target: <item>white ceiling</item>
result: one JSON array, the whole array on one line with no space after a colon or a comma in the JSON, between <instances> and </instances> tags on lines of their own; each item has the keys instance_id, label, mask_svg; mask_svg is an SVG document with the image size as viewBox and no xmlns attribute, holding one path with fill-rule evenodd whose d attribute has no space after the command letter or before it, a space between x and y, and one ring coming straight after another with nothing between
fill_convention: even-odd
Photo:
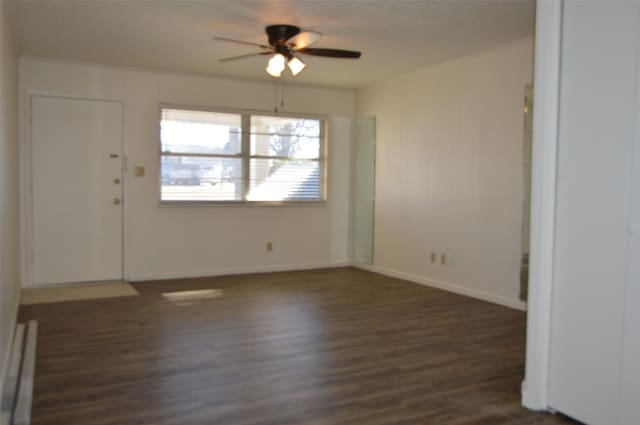
<instances>
[{"instance_id":1,"label":"white ceiling","mask_svg":"<svg viewBox=\"0 0 640 425\"><path fill-rule=\"evenodd\" d=\"M268 58L263 56L221 64L217 59L260 51L254 47L212 40L213 35L266 44L265 25L286 23L321 32L325 35L315 47L336 48L363 51L360 60L338 59L303 56L308 68L295 78L288 75L286 79L300 83L339 87L355 87L478 51L533 36L534 0L341 0L306 0L288 1L246 0L172 1L162 0L130 1L100 0L47 1L19 0L21 54L170 71L270 80L264 69Z\"/></svg>"}]
</instances>

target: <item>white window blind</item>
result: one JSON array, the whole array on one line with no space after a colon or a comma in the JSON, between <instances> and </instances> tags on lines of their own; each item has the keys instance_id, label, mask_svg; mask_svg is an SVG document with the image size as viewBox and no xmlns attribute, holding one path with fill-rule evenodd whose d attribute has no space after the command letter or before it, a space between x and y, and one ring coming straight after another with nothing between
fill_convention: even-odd
<instances>
[{"instance_id":1,"label":"white window blind","mask_svg":"<svg viewBox=\"0 0 640 425\"><path fill-rule=\"evenodd\" d=\"M162 109L160 141L161 145L161 160L160 173L161 201L192 202L241 201L243 193L242 129L242 116L237 114L171 109Z\"/></svg>"},{"instance_id":2,"label":"white window blind","mask_svg":"<svg viewBox=\"0 0 640 425\"><path fill-rule=\"evenodd\" d=\"M162 109L160 140L161 149L160 180L160 201L168 203L214 203L218 202L277 203L319 201L325 199L324 186L324 121L316 118L288 117L166 108Z\"/></svg>"},{"instance_id":3,"label":"white window blind","mask_svg":"<svg viewBox=\"0 0 640 425\"><path fill-rule=\"evenodd\" d=\"M318 200L321 196L320 160L321 156L321 123L318 119L291 118L267 116L251 116L250 139L250 181L248 199L252 201L275 201Z\"/></svg>"}]
</instances>

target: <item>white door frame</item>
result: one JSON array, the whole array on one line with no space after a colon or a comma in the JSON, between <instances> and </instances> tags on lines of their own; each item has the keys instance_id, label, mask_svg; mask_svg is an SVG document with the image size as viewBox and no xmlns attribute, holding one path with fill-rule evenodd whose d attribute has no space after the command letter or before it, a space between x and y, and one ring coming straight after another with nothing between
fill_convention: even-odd
<instances>
[{"instance_id":1,"label":"white door frame","mask_svg":"<svg viewBox=\"0 0 640 425\"><path fill-rule=\"evenodd\" d=\"M554 251L557 167L558 120L560 93L560 74L562 39L563 1L538 0L536 10L533 133L531 222L529 288L527 314L527 335L525 380L522 386L522 402L524 406L536 410L548 410L548 384Z\"/></svg>"},{"instance_id":2,"label":"white door frame","mask_svg":"<svg viewBox=\"0 0 640 425\"><path fill-rule=\"evenodd\" d=\"M120 99L110 99L68 95L34 90L27 90L21 100L21 116L23 120L21 127L20 176L21 222L20 229L22 245L21 256L22 286L26 288L39 286L33 283L33 211L32 207L33 203L32 161L33 147L31 136L32 126L32 100L37 97L120 103L122 114L121 120L122 124L121 144L120 144L122 155L121 161L122 167L122 194L121 213L122 231L121 262L122 266L121 277L125 281L127 275L125 250L127 245L125 228L126 228L125 200L127 196L127 172L126 161L125 122L124 101Z\"/></svg>"}]
</instances>

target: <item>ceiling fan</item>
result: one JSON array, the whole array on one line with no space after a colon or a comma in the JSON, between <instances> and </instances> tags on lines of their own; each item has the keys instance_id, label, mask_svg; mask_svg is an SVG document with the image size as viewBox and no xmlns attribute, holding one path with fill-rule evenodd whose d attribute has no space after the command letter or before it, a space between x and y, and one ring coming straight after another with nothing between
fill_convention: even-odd
<instances>
[{"instance_id":1,"label":"ceiling fan","mask_svg":"<svg viewBox=\"0 0 640 425\"><path fill-rule=\"evenodd\" d=\"M274 77L281 77L286 63L294 76L300 73L306 66L298 56L300 54L333 58L359 59L362 53L358 51L310 47L318 42L323 35L319 32L308 30L302 31L299 27L285 24L266 26L266 32L268 36L268 45L249 42L221 37L213 37L217 40L255 46L264 50L260 52L220 59L221 63L261 55L271 55L266 70L268 74Z\"/></svg>"}]
</instances>

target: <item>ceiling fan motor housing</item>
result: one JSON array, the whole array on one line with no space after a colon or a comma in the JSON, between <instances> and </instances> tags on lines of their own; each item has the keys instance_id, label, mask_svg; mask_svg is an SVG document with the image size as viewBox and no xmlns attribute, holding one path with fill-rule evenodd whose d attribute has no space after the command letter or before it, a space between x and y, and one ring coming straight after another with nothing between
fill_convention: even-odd
<instances>
[{"instance_id":1,"label":"ceiling fan motor housing","mask_svg":"<svg viewBox=\"0 0 640 425\"><path fill-rule=\"evenodd\" d=\"M285 46L287 40L296 35L300 33L300 28L296 26L283 24L277 25L271 25L266 27L266 32L268 36L269 42L270 45L275 47L280 46Z\"/></svg>"}]
</instances>

